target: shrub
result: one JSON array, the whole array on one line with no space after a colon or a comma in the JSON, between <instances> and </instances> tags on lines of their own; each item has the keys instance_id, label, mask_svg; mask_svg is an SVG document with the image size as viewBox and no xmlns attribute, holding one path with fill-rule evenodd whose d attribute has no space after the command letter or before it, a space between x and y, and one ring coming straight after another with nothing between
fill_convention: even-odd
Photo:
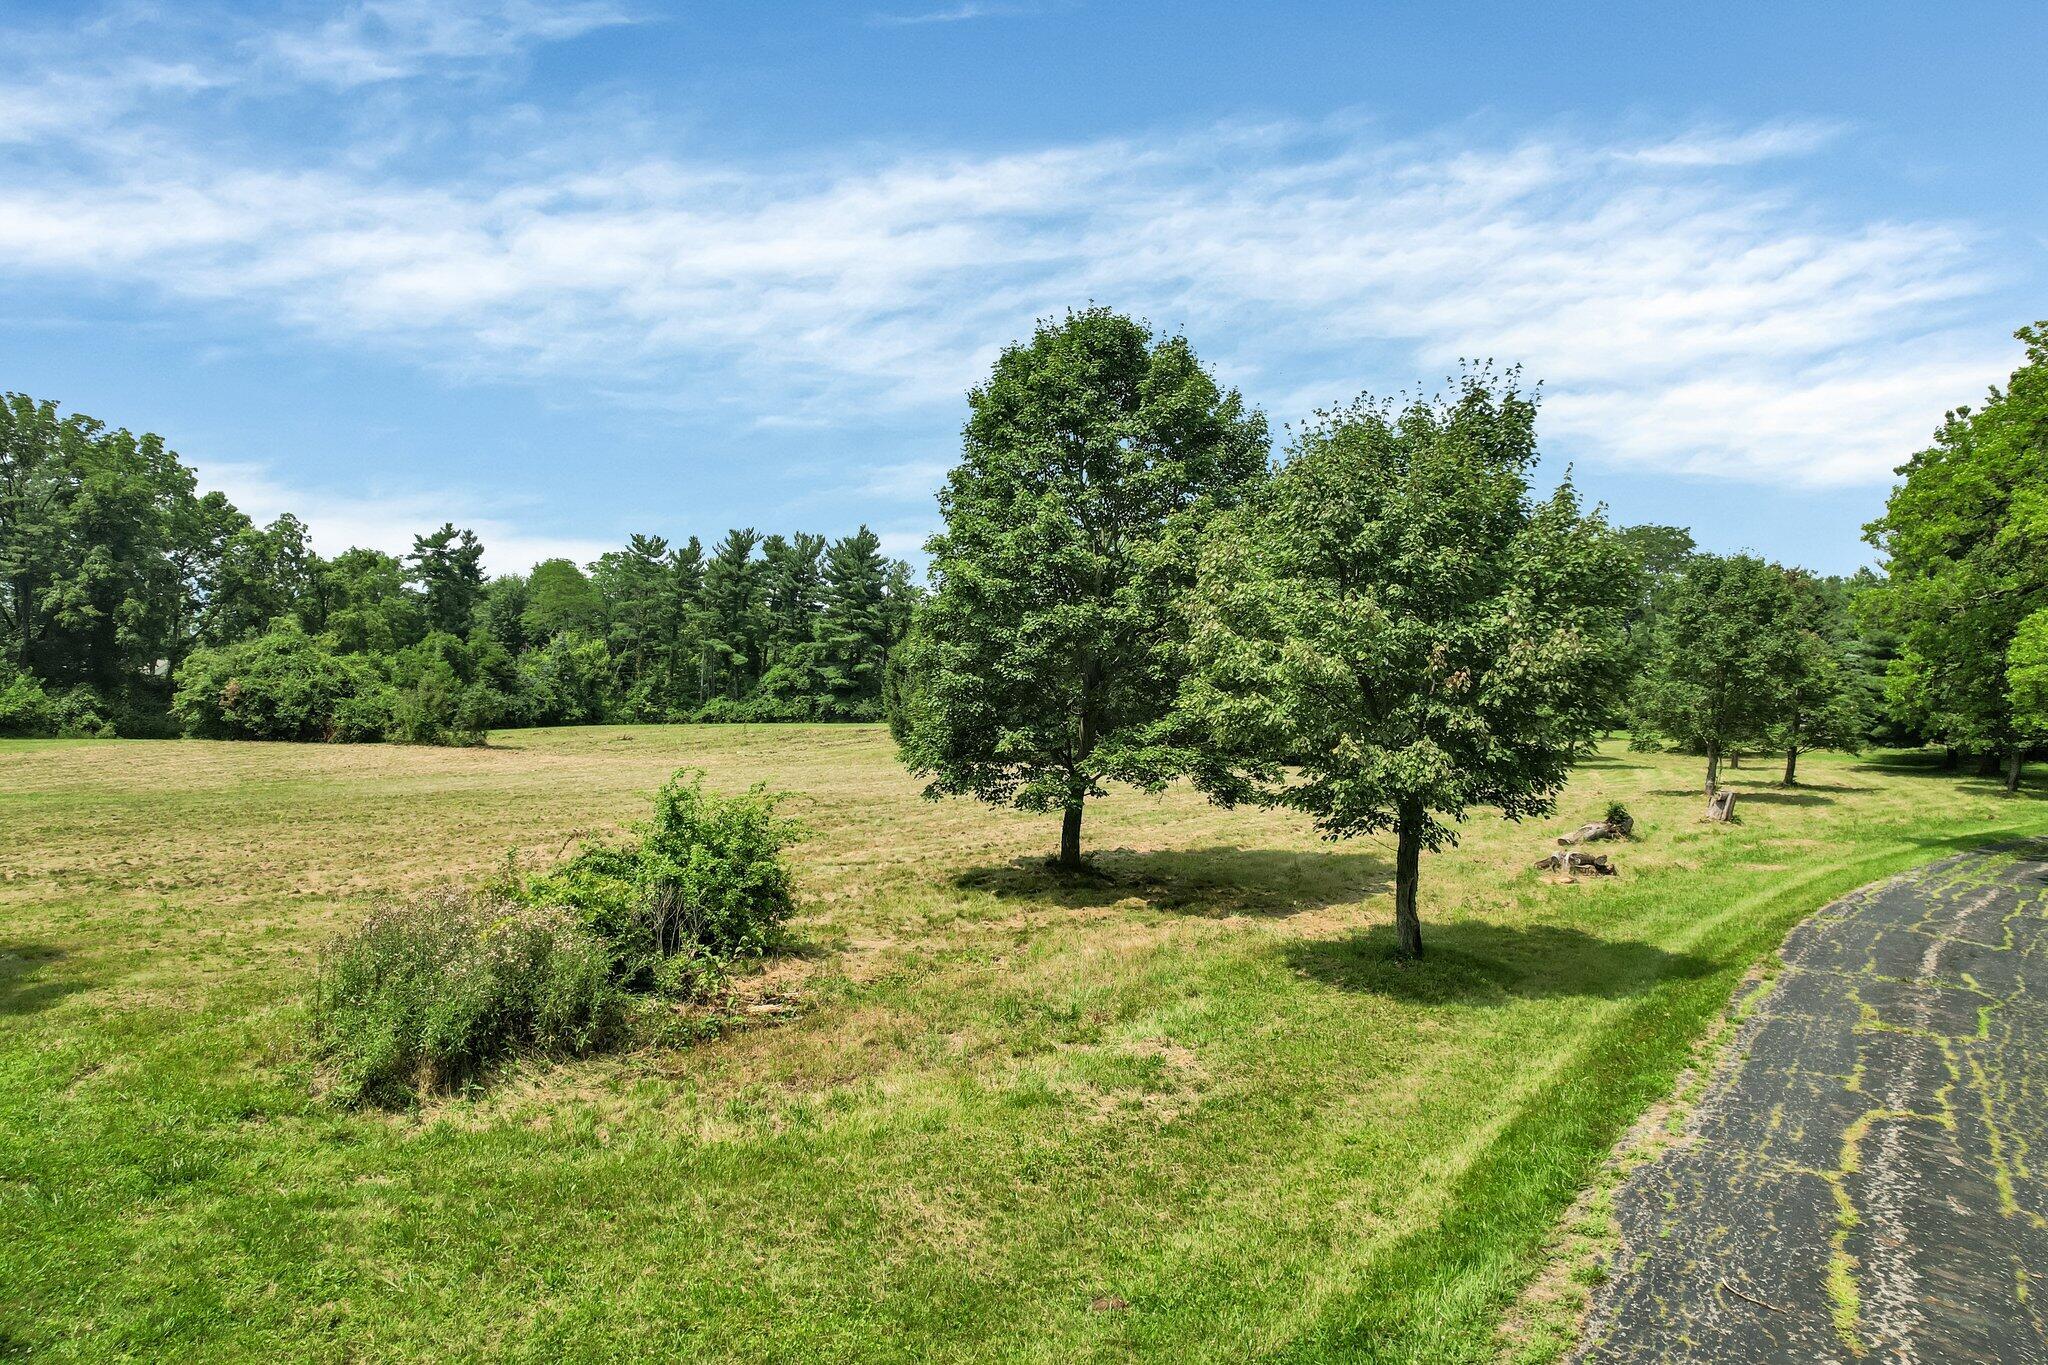
<instances>
[{"instance_id":1,"label":"shrub","mask_svg":"<svg viewBox=\"0 0 2048 1365\"><path fill-rule=\"evenodd\" d=\"M782 853L796 833L796 824L775 814L778 797L759 786L739 796L723 797L703 791L702 774L674 776L657 794L653 819L638 827L633 843L589 845L562 867L519 884L518 897L532 904L563 905L611 945L618 981L636 987L670 990L715 979L723 962L766 950L793 909L792 879ZM687 968L669 961L679 956L699 965Z\"/></svg>"},{"instance_id":2,"label":"shrub","mask_svg":"<svg viewBox=\"0 0 2048 1365\"><path fill-rule=\"evenodd\" d=\"M80 687L65 691L51 691L36 677L0 667L0 736L111 738L118 732L101 699L90 688Z\"/></svg>"},{"instance_id":3,"label":"shrub","mask_svg":"<svg viewBox=\"0 0 2048 1365\"><path fill-rule=\"evenodd\" d=\"M605 945L566 910L456 892L383 907L322 954L314 1008L315 1049L333 1070L336 1093L344 1102L391 1104L469 1083L515 1048L553 1055L584 1054L610 1041L621 1028L624 1001L611 979L611 954Z\"/></svg>"},{"instance_id":4,"label":"shrub","mask_svg":"<svg viewBox=\"0 0 2048 1365\"><path fill-rule=\"evenodd\" d=\"M284 740L325 740L337 738L345 727L355 729L356 737L371 738L360 730L360 699L384 689L383 679L365 658L335 654L324 638L309 635L291 618L279 617L265 634L222 648L196 650L181 667L173 710L191 733L207 737ZM348 727L337 721L350 702Z\"/></svg>"}]
</instances>

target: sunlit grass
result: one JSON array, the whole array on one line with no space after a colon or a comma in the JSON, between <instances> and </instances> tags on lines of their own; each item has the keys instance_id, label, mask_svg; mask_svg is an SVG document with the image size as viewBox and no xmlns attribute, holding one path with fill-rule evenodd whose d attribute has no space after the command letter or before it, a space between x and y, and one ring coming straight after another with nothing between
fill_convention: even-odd
<instances>
[{"instance_id":1,"label":"sunlit grass","mask_svg":"<svg viewBox=\"0 0 2048 1365\"><path fill-rule=\"evenodd\" d=\"M1745 789L1740 826L1700 823L1699 760L1604 751L1544 827L1475 818L1463 848L1424 861L1425 963L1389 959L1389 849L1377 841L1325 846L1291 819L1121 793L1090 811L1088 836L1106 878L1061 882L1040 867L1057 834L1048 820L919 800L877 728L586 728L505 734L484 750L97 742L0 743L0 1345L61 1358L689 1357L743 1359L1482 1359L1552 1225L1631 1117L1668 1088L1692 1040L1789 924L1839 892L1994 834L2048 831L2048 804L1906 758L1801 760L1808 787L1780 794L1768 762L1731 774ZM799 794L800 946L755 984L801 1000L796 1019L694 1048L511 1069L486 1091L399 1116L343 1113L320 1100L300 1044L312 946L381 895L492 870L511 848L533 861L641 815L654 787L677 766L702 766L721 790L763 779ZM1638 816L1618 878L1563 885L1529 870L1555 832L1600 815L1617 798Z\"/></svg>"}]
</instances>

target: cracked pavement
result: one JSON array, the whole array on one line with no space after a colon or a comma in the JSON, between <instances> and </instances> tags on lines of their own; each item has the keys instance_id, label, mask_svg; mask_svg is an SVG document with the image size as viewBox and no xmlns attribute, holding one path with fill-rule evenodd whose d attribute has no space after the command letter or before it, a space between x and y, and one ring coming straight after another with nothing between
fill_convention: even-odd
<instances>
[{"instance_id":1,"label":"cracked pavement","mask_svg":"<svg viewBox=\"0 0 2048 1365\"><path fill-rule=\"evenodd\" d=\"M1628 1175L1614 1198L1622 1245L1588 1322L1579 1361L2048 1362L2048 846L1957 855L1842 898L1800 925L1785 941L1782 971L1745 1000L1735 1038L1676 1145Z\"/></svg>"}]
</instances>

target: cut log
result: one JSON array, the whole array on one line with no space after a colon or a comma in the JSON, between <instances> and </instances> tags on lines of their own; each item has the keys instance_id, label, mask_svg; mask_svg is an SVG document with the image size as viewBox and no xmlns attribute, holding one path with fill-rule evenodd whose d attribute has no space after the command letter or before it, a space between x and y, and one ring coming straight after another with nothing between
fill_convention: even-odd
<instances>
[{"instance_id":1,"label":"cut log","mask_svg":"<svg viewBox=\"0 0 2048 1365\"><path fill-rule=\"evenodd\" d=\"M1730 787L1716 792L1710 797L1705 817L1709 821L1723 823L1735 820L1734 814L1736 791Z\"/></svg>"},{"instance_id":2,"label":"cut log","mask_svg":"<svg viewBox=\"0 0 2048 1365\"><path fill-rule=\"evenodd\" d=\"M1560 846L1617 838L1616 832L1606 822L1595 822L1584 825L1565 835L1559 836L1557 841Z\"/></svg>"},{"instance_id":3,"label":"cut log","mask_svg":"<svg viewBox=\"0 0 2048 1365\"><path fill-rule=\"evenodd\" d=\"M1618 870L1610 861L1608 856L1588 854L1572 850L1559 850L1538 861L1534 866L1539 870L1555 871L1573 875L1583 873L1591 875L1615 875Z\"/></svg>"}]
</instances>

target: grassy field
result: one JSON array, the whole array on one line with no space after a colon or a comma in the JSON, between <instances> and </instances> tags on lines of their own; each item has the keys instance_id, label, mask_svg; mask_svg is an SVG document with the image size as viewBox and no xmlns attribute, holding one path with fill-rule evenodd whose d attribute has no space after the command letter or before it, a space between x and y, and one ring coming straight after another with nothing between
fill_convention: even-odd
<instances>
[{"instance_id":1,"label":"grassy field","mask_svg":"<svg viewBox=\"0 0 2048 1365\"><path fill-rule=\"evenodd\" d=\"M1392 962L1386 844L1321 845L1292 819L1122 793L1091 811L1089 837L1107 879L1063 884L1043 869L1053 822L918 798L878 728L674 727L513 732L480 750L119 742L0 742L0 1351L60 1359L698 1358L748 1360L1485 1359L1558 1218L1635 1115L1663 1092L1742 974L1801 916L1841 891L1998 834L2048 832L2048 802L1904 757L1804 759L1805 789L1777 792L1769 764L1740 768L1743 824L1698 822L1700 761L1607 751L1580 770L1555 822L1517 827L1475 818L1463 848L1424 861L1425 964ZM640 815L657 782L685 765L727 790L761 778L798 794L801 946L749 987L798 1000L793 1018L692 1048L514 1069L489 1090L406 1114L345 1113L320 1100L301 1043L312 947L379 896L490 871L512 847L537 860ZM1565 885L1528 869L1556 833L1619 798L1640 821L1619 878Z\"/></svg>"}]
</instances>

